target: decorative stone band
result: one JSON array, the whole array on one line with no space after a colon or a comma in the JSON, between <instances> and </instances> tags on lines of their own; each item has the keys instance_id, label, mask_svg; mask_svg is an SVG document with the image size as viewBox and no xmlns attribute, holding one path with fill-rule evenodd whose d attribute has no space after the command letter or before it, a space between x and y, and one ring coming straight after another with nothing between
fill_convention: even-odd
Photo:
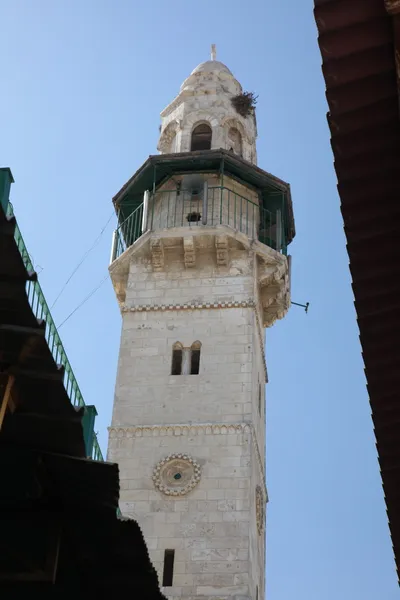
<instances>
[{"instance_id":1,"label":"decorative stone band","mask_svg":"<svg viewBox=\"0 0 400 600\"><path fill-rule=\"evenodd\" d=\"M183 424L162 424L113 427L108 428L110 439L117 438L123 438L169 436L181 436L209 434L210 435L247 433L252 431L253 427L250 423L241 422L239 423L231 423L229 424L221 423Z\"/></svg>"},{"instance_id":2,"label":"decorative stone band","mask_svg":"<svg viewBox=\"0 0 400 600\"><path fill-rule=\"evenodd\" d=\"M255 300L252 297L245 300L230 302L207 302L201 303L197 302L193 302L173 304L148 304L129 306L125 304L121 304L121 313L134 312L169 311L189 310L220 309L243 308L257 308ZM279 305L276 301L274 304L270 298L264 307L263 305L263 327L271 327L277 319L282 319L285 315L290 305L289 293L279 293Z\"/></svg>"},{"instance_id":3,"label":"decorative stone band","mask_svg":"<svg viewBox=\"0 0 400 600\"><path fill-rule=\"evenodd\" d=\"M158 311L194 310L197 309L213 309L236 308L251 308L255 307L255 301L251 298L246 300L233 302L198 303L197 302L180 304L145 305L138 305L129 307L125 305L122 306L121 311L124 312L135 312Z\"/></svg>"},{"instance_id":4,"label":"decorative stone band","mask_svg":"<svg viewBox=\"0 0 400 600\"><path fill-rule=\"evenodd\" d=\"M227 424L221 423L207 424L170 424L142 425L123 427L108 427L109 439L115 439L145 437L170 436L209 435L222 435L250 433L260 471L261 476L264 486L265 498L265 502L268 502L268 496L266 486L264 467L256 438L254 426L250 423L241 422Z\"/></svg>"}]
</instances>

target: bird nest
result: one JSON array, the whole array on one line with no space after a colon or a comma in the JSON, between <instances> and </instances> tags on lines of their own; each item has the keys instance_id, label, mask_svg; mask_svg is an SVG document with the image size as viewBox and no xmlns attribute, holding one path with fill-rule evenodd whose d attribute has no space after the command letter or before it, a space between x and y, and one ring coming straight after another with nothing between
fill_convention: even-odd
<instances>
[{"instance_id":1,"label":"bird nest","mask_svg":"<svg viewBox=\"0 0 400 600\"><path fill-rule=\"evenodd\" d=\"M238 113L245 118L250 115L254 113L254 109L256 105L258 96L257 96L252 92L245 92L233 97L231 100L233 106Z\"/></svg>"}]
</instances>

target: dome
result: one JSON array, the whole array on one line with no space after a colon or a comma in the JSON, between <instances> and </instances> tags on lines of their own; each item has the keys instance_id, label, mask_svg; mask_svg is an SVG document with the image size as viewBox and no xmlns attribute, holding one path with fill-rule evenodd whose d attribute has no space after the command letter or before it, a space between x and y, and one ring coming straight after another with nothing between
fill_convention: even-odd
<instances>
[{"instance_id":1,"label":"dome","mask_svg":"<svg viewBox=\"0 0 400 600\"><path fill-rule=\"evenodd\" d=\"M221 71L233 76L231 72L226 65L219 61L215 60L210 60L200 64L192 71L191 75L198 73L203 72Z\"/></svg>"}]
</instances>

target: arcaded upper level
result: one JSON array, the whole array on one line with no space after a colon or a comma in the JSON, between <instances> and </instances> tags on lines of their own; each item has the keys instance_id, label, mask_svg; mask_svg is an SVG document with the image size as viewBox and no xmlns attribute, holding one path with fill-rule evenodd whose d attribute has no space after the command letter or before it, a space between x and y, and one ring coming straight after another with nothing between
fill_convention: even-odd
<instances>
[{"instance_id":1,"label":"arcaded upper level","mask_svg":"<svg viewBox=\"0 0 400 600\"><path fill-rule=\"evenodd\" d=\"M257 129L254 108L245 117L237 111L232 101L243 93L241 85L226 66L215 59L215 49L213 48L211 60L202 63L196 67L182 85L179 94L161 113L161 132L157 149L164 154L223 148L255 164L257 163L256 146Z\"/></svg>"}]
</instances>

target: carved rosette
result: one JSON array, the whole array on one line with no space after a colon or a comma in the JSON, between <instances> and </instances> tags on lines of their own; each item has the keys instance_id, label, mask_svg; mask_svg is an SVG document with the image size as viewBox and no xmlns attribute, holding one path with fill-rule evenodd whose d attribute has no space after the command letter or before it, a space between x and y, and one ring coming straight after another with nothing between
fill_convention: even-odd
<instances>
[{"instance_id":1,"label":"carved rosette","mask_svg":"<svg viewBox=\"0 0 400 600\"><path fill-rule=\"evenodd\" d=\"M257 530L259 535L261 535L264 529L264 518L265 520L263 495L261 487L257 485L255 495L256 520Z\"/></svg>"},{"instance_id":2,"label":"carved rosette","mask_svg":"<svg viewBox=\"0 0 400 600\"><path fill-rule=\"evenodd\" d=\"M157 489L163 493L170 496L181 496L187 494L197 485L200 480L201 474L201 468L195 459L186 454L170 454L159 462L154 469L152 478Z\"/></svg>"}]
</instances>

